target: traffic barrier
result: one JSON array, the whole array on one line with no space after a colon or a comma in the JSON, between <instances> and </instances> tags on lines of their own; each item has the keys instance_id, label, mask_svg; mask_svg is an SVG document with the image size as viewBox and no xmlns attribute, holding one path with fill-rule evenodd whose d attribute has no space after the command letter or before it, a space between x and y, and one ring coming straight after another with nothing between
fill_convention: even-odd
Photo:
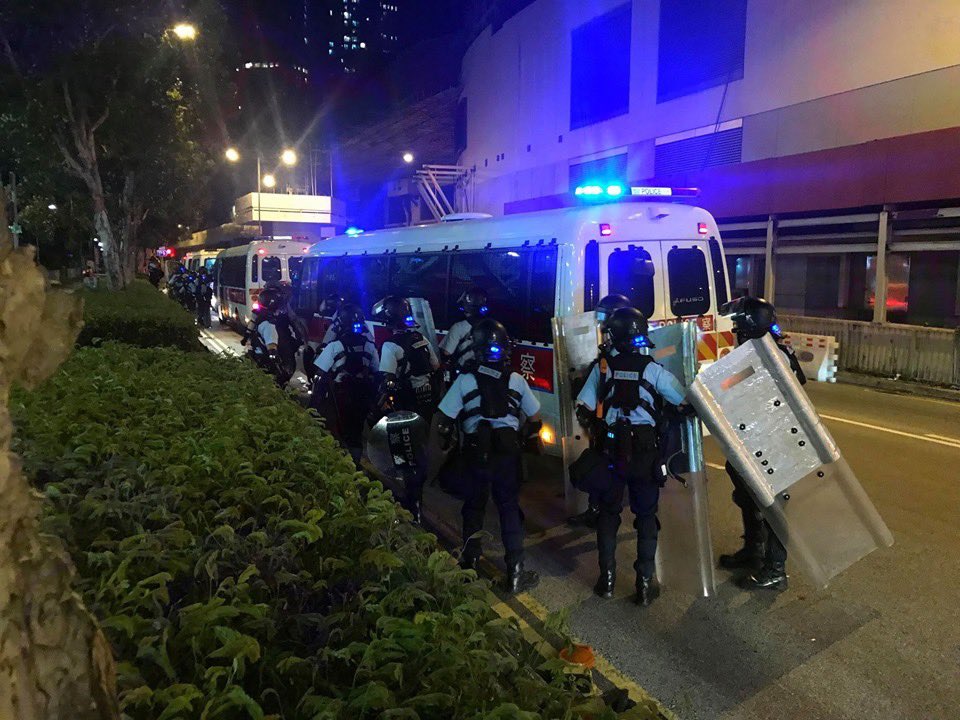
<instances>
[{"instance_id":1,"label":"traffic barrier","mask_svg":"<svg viewBox=\"0 0 960 720\"><path fill-rule=\"evenodd\" d=\"M808 379L823 382L836 382L837 362L839 351L839 344L833 336L816 335L790 332L787 336L786 341L793 349Z\"/></svg>"}]
</instances>

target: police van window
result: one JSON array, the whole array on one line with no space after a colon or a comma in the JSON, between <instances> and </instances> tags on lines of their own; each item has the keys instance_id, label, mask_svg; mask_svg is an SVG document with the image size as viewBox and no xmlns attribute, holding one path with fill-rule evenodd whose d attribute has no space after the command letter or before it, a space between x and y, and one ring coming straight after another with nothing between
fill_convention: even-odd
<instances>
[{"instance_id":1,"label":"police van window","mask_svg":"<svg viewBox=\"0 0 960 720\"><path fill-rule=\"evenodd\" d=\"M373 305L389 293L390 265L390 259L383 256L355 256L344 258L344 269L340 281L339 294L347 300L359 304L365 313L370 313ZM327 289L325 293L330 294L331 290Z\"/></svg>"},{"instance_id":2,"label":"police van window","mask_svg":"<svg viewBox=\"0 0 960 720\"><path fill-rule=\"evenodd\" d=\"M667 253L667 266L670 290L670 303L672 313L677 316L696 316L706 314L710 308L710 301L708 275L705 254L698 248L682 248L674 247Z\"/></svg>"},{"instance_id":3,"label":"police van window","mask_svg":"<svg viewBox=\"0 0 960 720\"><path fill-rule=\"evenodd\" d=\"M244 274L245 266L245 259L241 256L224 257L221 262L220 273L220 285L227 287L245 287L245 282Z\"/></svg>"},{"instance_id":4,"label":"police van window","mask_svg":"<svg viewBox=\"0 0 960 720\"><path fill-rule=\"evenodd\" d=\"M308 257L303 260L300 276L299 289L297 293L297 301L295 307L299 310L314 311L319 305L317 301L317 292L319 280L319 274L321 258L315 257Z\"/></svg>"},{"instance_id":5,"label":"police van window","mask_svg":"<svg viewBox=\"0 0 960 720\"><path fill-rule=\"evenodd\" d=\"M292 285L296 287L301 279L301 272L303 261L303 257L297 256L291 256L287 258L289 279Z\"/></svg>"},{"instance_id":6,"label":"police van window","mask_svg":"<svg viewBox=\"0 0 960 720\"><path fill-rule=\"evenodd\" d=\"M272 256L262 258L261 269L261 274L264 282L268 283L271 282L279 283L282 279L281 258Z\"/></svg>"},{"instance_id":7,"label":"police van window","mask_svg":"<svg viewBox=\"0 0 960 720\"><path fill-rule=\"evenodd\" d=\"M718 241L714 238L709 238L709 246L714 278L715 289L717 297L717 306L718 308L729 300L728 296L726 278L726 270L722 252Z\"/></svg>"},{"instance_id":8,"label":"police van window","mask_svg":"<svg viewBox=\"0 0 960 720\"><path fill-rule=\"evenodd\" d=\"M655 269L649 252L640 247L631 245L628 249L615 249L608 258L608 283L607 294L621 294L629 298L633 306L645 314L648 318L653 315L655 307Z\"/></svg>"},{"instance_id":9,"label":"police van window","mask_svg":"<svg viewBox=\"0 0 960 720\"><path fill-rule=\"evenodd\" d=\"M448 311L451 317L459 317L457 301L463 292L474 285L482 288L487 292L490 315L504 324L511 335L517 339L526 339L520 337L524 329L524 320L527 284L527 261L530 253L519 249L488 249L477 251L458 251L451 261L450 284L448 298Z\"/></svg>"},{"instance_id":10,"label":"police van window","mask_svg":"<svg viewBox=\"0 0 960 720\"><path fill-rule=\"evenodd\" d=\"M444 330L448 328L447 287L449 254L419 254L397 255L392 258L390 270L390 293L408 297L422 297L430 303L435 327Z\"/></svg>"},{"instance_id":11,"label":"police van window","mask_svg":"<svg viewBox=\"0 0 960 720\"><path fill-rule=\"evenodd\" d=\"M526 306L528 311L522 336L525 340L548 343L552 341L552 318L555 314L556 277L557 263L557 247L535 249L530 262L530 283Z\"/></svg>"},{"instance_id":12,"label":"police van window","mask_svg":"<svg viewBox=\"0 0 960 720\"><path fill-rule=\"evenodd\" d=\"M600 269L599 246L596 240L592 240L585 246L584 261L584 288L583 307L584 311L589 311L594 309L599 301Z\"/></svg>"},{"instance_id":13,"label":"police van window","mask_svg":"<svg viewBox=\"0 0 960 720\"><path fill-rule=\"evenodd\" d=\"M259 256L255 253L251 258L251 282L255 283L259 281Z\"/></svg>"}]
</instances>

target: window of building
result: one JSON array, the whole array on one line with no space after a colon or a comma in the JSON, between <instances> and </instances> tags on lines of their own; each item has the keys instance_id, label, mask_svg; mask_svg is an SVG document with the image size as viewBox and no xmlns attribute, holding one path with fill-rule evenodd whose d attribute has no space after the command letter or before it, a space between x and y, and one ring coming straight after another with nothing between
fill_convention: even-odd
<instances>
[{"instance_id":1,"label":"window of building","mask_svg":"<svg viewBox=\"0 0 960 720\"><path fill-rule=\"evenodd\" d=\"M686 248L673 247L667 254L667 271L670 290L669 295L671 311L675 316L699 316L708 312L711 304L706 257L698 247Z\"/></svg>"},{"instance_id":2,"label":"window of building","mask_svg":"<svg viewBox=\"0 0 960 720\"><path fill-rule=\"evenodd\" d=\"M627 153L575 164L570 166L569 173L570 190L573 191L577 186L587 184L606 184L610 182L626 182L627 166Z\"/></svg>"},{"instance_id":3,"label":"window of building","mask_svg":"<svg viewBox=\"0 0 960 720\"><path fill-rule=\"evenodd\" d=\"M764 278L765 256L756 254L736 255L734 249L729 249L726 255L730 280L732 297L737 298L745 296L762 296L764 292Z\"/></svg>"},{"instance_id":4,"label":"window of building","mask_svg":"<svg viewBox=\"0 0 960 720\"><path fill-rule=\"evenodd\" d=\"M662 177L677 173L702 171L704 168L740 162L742 157L743 128L739 127L723 131L655 145L654 162L656 177Z\"/></svg>"},{"instance_id":5,"label":"window of building","mask_svg":"<svg viewBox=\"0 0 960 720\"><path fill-rule=\"evenodd\" d=\"M718 307L728 302L729 298L727 289L726 274L726 270L723 259L723 254L719 242L713 238L709 238L709 246L714 277L715 290L717 297L717 303Z\"/></svg>"},{"instance_id":6,"label":"window of building","mask_svg":"<svg viewBox=\"0 0 960 720\"><path fill-rule=\"evenodd\" d=\"M747 0L672 0L660 3L659 44L657 75L657 102L663 102L743 78L746 26Z\"/></svg>"},{"instance_id":7,"label":"window of building","mask_svg":"<svg viewBox=\"0 0 960 720\"><path fill-rule=\"evenodd\" d=\"M633 306L642 312L649 318L654 314L655 304L655 267L649 252L638 246L632 245L627 249L616 248L608 258L608 283L607 294L621 294L627 297Z\"/></svg>"},{"instance_id":8,"label":"window of building","mask_svg":"<svg viewBox=\"0 0 960 720\"><path fill-rule=\"evenodd\" d=\"M627 3L572 30L570 126L573 130L628 113L629 107L631 25L631 4ZM696 46L699 42L691 42L688 32L684 31L688 43Z\"/></svg>"},{"instance_id":9,"label":"window of building","mask_svg":"<svg viewBox=\"0 0 960 720\"><path fill-rule=\"evenodd\" d=\"M281 259L278 257L271 256L262 258L261 271L262 278L265 283L277 283L281 282L282 278Z\"/></svg>"}]
</instances>

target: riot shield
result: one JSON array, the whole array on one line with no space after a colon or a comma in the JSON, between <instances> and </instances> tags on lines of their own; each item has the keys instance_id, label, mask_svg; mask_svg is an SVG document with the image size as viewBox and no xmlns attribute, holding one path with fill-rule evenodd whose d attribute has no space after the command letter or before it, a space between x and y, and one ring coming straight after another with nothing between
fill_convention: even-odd
<instances>
[{"instance_id":1,"label":"riot shield","mask_svg":"<svg viewBox=\"0 0 960 720\"><path fill-rule=\"evenodd\" d=\"M440 353L437 338L437 334L431 307L427 299L412 297L407 300L409 300L415 321L424 337L429 341L435 353L440 357Z\"/></svg>"},{"instance_id":2,"label":"riot shield","mask_svg":"<svg viewBox=\"0 0 960 720\"><path fill-rule=\"evenodd\" d=\"M558 398L560 410L560 427L566 509L570 515L582 512L586 509L588 496L571 485L569 474L569 467L589 445L589 438L576 420L575 411L576 397L586 378L587 371L598 356L598 338L596 312L589 312L576 315L552 318L558 378Z\"/></svg>"},{"instance_id":3,"label":"riot shield","mask_svg":"<svg viewBox=\"0 0 960 720\"><path fill-rule=\"evenodd\" d=\"M787 548L790 556L816 585L823 587L829 580L875 549L892 545L893 537L846 461L789 366L786 358L769 336L743 344L699 374L687 395L722 447L729 461L745 480L769 523Z\"/></svg>"},{"instance_id":4,"label":"riot shield","mask_svg":"<svg viewBox=\"0 0 960 720\"><path fill-rule=\"evenodd\" d=\"M710 532L706 474L704 470L701 426L697 418L685 418L681 427L681 451L670 457L663 457L667 478L660 494L658 517L661 526L657 551L657 575L662 584L695 596L710 597L716 590L712 544ZM693 381L697 370L697 327L694 321L664 326L650 332L655 347L650 354L687 388Z\"/></svg>"},{"instance_id":5,"label":"riot shield","mask_svg":"<svg viewBox=\"0 0 960 720\"><path fill-rule=\"evenodd\" d=\"M392 480L402 480L405 472L411 471L426 462L426 453L428 426L425 420L415 413L407 411L396 411L380 419L367 436L366 452L368 460L381 475Z\"/></svg>"}]
</instances>

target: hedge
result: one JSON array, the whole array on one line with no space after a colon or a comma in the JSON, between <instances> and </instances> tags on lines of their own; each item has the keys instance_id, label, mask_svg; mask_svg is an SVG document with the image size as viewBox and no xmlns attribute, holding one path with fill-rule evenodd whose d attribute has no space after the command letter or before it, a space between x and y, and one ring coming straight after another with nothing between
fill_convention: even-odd
<instances>
[{"instance_id":1,"label":"hedge","mask_svg":"<svg viewBox=\"0 0 960 720\"><path fill-rule=\"evenodd\" d=\"M194 316L174 301L153 287L148 281L136 279L123 291L112 291L105 289L85 289L77 291L84 300L84 324L77 341L80 346L97 345L107 341L117 341L140 347L173 347L188 351L202 351Z\"/></svg>"},{"instance_id":2,"label":"hedge","mask_svg":"<svg viewBox=\"0 0 960 720\"><path fill-rule=\"evenodd\" d=\"M585 701L566 691L557 660L544 662L524 640L517 626L492 612L485 583L459 568L431 535L413 526L380 484L355 471L350 460L312 417L285 399L267 377L247 363L164 349L147 350L109 343L97 348L79 348L56 376L33 392L16 392L11 404L26 470L47 499L46 529L64 538L81 578L80 593L105 628L115 650L123 711L130 718L274 718L319 720L329 718L536 718L611 717L599 700Z\"/></svg>"}]
</instances>

